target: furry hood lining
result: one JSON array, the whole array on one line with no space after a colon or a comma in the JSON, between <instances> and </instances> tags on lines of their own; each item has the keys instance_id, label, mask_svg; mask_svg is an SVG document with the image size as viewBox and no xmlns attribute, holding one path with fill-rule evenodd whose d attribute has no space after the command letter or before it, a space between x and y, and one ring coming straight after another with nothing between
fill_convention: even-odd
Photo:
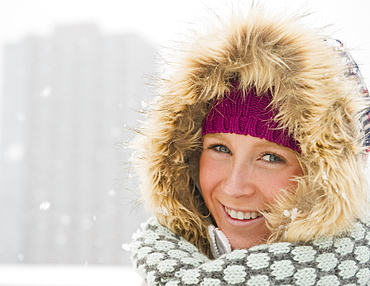
<instances>
[{"instance_id":1,"label":"furry hood lining","mask_svg":"<svg viewBox=\"0 0 370 286\"><path fill-rule=\"evenodd\" d=\"M298 184L297 191L280 197L266 216L272 235L269 241L305 241L324 236L336 235L348 229L356 219L363 216L367 206L366 185L361 158L362 146L362 136L359 118L365 106L369 104L350 78L344 76L348 68L344 64L338 50L332 47L325 38L299 24L298 18L275 17L254 6L246 15L234 17L227 25L208 31L206 35L200 35L184 49L168 78L164 80L156 98L148 110L148 117L136 142L136 162L143 181L143 198L162 224L185 238L209 255L209 243L207 231L209 215L196 185L197 159L201 150L201 125L211 102L227 93L232 83L236 78L243 89L255 88L260 94L269 91L273 97L272 103L279 111L276 119L282 128L286 128L300 144L301 151L300 160L305 172L304 176L297 179ZM283 215L292 210L296 210L294 217Z\"/></svg>"}]
</instances>

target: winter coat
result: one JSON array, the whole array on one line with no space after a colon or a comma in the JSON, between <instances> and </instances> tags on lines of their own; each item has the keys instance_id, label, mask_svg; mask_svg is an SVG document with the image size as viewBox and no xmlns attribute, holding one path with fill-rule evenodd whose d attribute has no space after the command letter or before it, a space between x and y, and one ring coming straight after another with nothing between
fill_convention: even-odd
<instances>
[{"instance_id":1,"label":"winter coat","mask_svg":"<svg viewBox=\"0 0 370 286\"><path fill-rule=\"evenodd\" d=\"M253 6L246 15L233 15L231 20L209 30L184 47L171 71L163 81L157 97L149 107L146 120L137 141L134 160L142 175L143 198L147 206L155 215L156 221L150 223L137 235L133 244L133 261L147 280L159 284L170 281L170 276L187 277L203 277L203 285L228 285L224 284L207 284L212 276L204 278L203 273L218 268L223 274L241 272L244 278L260 280L249 273L251 269L268 268L270 272L262 279L270 279L270 275L281 284L312 285L340 285L352 280L359 285L365 285L370 278L369 263L370 253L369 244L370 234L366 211L368 207L366 183L363 158L365 135L364 131L369 129L368 94L357 68L342 44L307 28L299 22L298 17L283 17L265 12ZM272 235L266 245L249 250L234 251L212 262L211 245L207 228L211 222L210 215L203 201L197 178L199 156L201 152L201 126L212 101L226 95L235 79L246 90L254 87L261 95L268 91L272 96L272 105L279 111L276 120L281 127L287 129L299 145L301 151L299 158L304 174L297 182L297 191L282 194L265 218ZM293 265L292 273L286 276L277 272L276 267L283 267L284 263ZM250 262L261 254L265 253L266 267ZM336 262L334 266L320 268L320 260L324 257ZM296 282L304 276L311 277L312 284L300 284ZM281 246L293 255L287 261L279 250ZM194 272L187 272L181 267L189 261ZM335 277L339 284L327 284L331 276ZM352 236L360 226L362 238ZM350 251L335 252L339 244ZM177 245L182 252L166 253L169 249L177 250ZM362 250L366 258L355 258ZM330 244L317 246L323 239ZM161 273L171 273L162 280ZM153 253L151 260L142 257ZM314 277L306 274L311 271L316 273ZM161 263L169 259L173 262ZM303 258L307 254L311 259ZM308 263L303 266L298 263Z\"/></svg>"}]
</instances>

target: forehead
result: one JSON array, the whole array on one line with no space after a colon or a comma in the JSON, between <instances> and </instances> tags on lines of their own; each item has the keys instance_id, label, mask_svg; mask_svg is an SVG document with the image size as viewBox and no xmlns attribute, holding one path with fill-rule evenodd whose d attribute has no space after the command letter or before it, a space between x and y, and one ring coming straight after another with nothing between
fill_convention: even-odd
<instances>
[{"instance_id":1,"label":"forehead","mask_svg":"<svg viewBox=\"0 0 370 286\"><path fill-rule=\"evenodd\" d=\"M218 140L222 140L224 142L230 143L234 144L243 143L243 142L263 147L272 147L290 150L290 149L282 145L269 141L265 139L256 137L249 135L243 135L231 133L214 133L212 134L207 134L203 136L203 140L208 139Z\"/></svg>"}]
</instances>

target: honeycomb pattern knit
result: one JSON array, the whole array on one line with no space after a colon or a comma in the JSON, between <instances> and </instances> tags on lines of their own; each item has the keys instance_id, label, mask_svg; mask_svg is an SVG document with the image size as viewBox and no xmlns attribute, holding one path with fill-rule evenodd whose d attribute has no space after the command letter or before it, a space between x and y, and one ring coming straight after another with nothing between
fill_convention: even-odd
<instances>
[{"instance_id":1,"label":"honeycomb pattern knit","mask_svg":"<svg viewBox=\"0 0 370 286\"><path fill-rule=\"evenodd\" d=\"M169 286L190 285L201 285L206 286L215 285L246 285L250 286L279 285L296 285L307 286L311 285L334 286L370 285L370 223L357 222L354 229L345 236L322 239L314 242L302 244L296 244L284 242L256 246L249 249L235 250L214 260L210 260L205 256L193 245L159 224L153 217L134 235L131 247L133 264L138 272L148 285L165 285Z\"/></svg>"}]
</instances>

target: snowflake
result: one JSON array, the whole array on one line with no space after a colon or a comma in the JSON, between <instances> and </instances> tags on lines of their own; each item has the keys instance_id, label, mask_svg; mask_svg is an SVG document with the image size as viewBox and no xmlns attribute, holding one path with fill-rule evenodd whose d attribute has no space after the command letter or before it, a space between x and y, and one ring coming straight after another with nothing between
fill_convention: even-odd
<instances>
[{"instance_id":1,"label":"snowflake","mask_svg":"<svg viewBox=\"0 0 370 286\"><path fill-rule=\"evenodd\" d=\"M131 249L131 244L127 243L124 243L121 245L123 250L128 251L132 250Z\"/></svg>"},{"instance_id":2,"label":"snowflake","mask_svg":"<svg viewBox=\"0 0 370 286\"><path fill-rule=\"evenodd\" d=\"M44 201L39 205L39 209L45 211L49 210L49 209L51 205L52 204L48 201Z\"/></svg>"},{"instance_id":3,"label":"snowflake","mask_svg":"<svg viewBox=\"0 0 370 286\"><path fill-rule=\"evenodd\" d=\"M293 222L297 217L300 212L301 214L301 211L296 208L291 209L293 210L284 210L283 215L286 217L290 217Z\"/></svg>"}]
</instances>

